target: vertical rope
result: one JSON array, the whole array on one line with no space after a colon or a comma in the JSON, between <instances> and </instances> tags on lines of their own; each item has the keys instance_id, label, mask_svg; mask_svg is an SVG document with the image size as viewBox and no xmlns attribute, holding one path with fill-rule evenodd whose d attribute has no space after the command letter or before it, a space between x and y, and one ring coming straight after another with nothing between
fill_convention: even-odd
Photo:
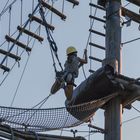
<instances>
[{"instance_id":1,"label":"vertical rope","mask_svg":"<svg viewBox=\"0 0 140 140\"><path fill-rule=\"evenodd\" d=\"M21 83L26 69L31 55L30 53L29 55L26 62L21 76L17 87L15 93L14 92L14 97L13 98L10 106L12 107L14 102L19 88ZM36 40L35 38L32 46L32 50L35 44L35 40ZM31 41L32 40L28 40L27 45L28 46Z\"/></svg>"},{"instance_id":2,"label":"vertical rope","mask_svg":"<svg viewBox=\"0 0 140 140\"><path fill-rule=\"evenodd\" d=\"M23 0L21 0L21 11L20 22L20 26L22 26L23 14Z\"/></svg>"},{"instance_id":3,"label":"vertical rope","mask_svg":"<svg viewBox=\"0 0 140 140\"><path fill-rule=\"evenodd\" d=\"M53 18L53 12L51 10L51 14L50 23L51 25L53 21L52 22ZM53 0L51 0L52 4L52 8L54 5L54 4Z\"/></svg>"},{"instance_id":4,"label":"vertical rope","mask_svg":"<svg viewBox=\"0 0 140 140\"><path fill-rule=\"evenodd\" d=\"M2 11L0 12L3 13L6 8L7 4L8 6L9 0L7 0L7 1Z\"/></svg>"},{"instance_id":5,"label":"vertical rope","mask_svg":"<svg viewBox=\"0 0 140 140\"><path fill-rule=\"evenodd\" d=\"M27 41L27 47L28 45L30 40L30 36L28 34ZM31 26L31 20L29 23L29 27L28 29L30 32Z\"/></svg>"},{"instance_id":6,"label":"vertical rope","mask_svg":"<svg viewBox=\"0 0 140 140\"><path fill-rule=\"evenodd\" d=\"M90 44L90 57L92 54L92 46ZM92 68L92 62L90 58L90 71ZM92 15L92 7L90 5L90 15ZM92 19L90 17L90 28L92 24ZM92 42L92 33L90 37L90 42ZM94 1L90 0L90 4L91 3ZM91 74L91 73L90 72L90 74Z\"/></svg>"},{"instance_id":7,"label":"vertical rope","mask_svg":"<svg viewBox=\"0 0 140 140\"><path fill-rule=\"evenodd\" d=\"M23 14L23 0L19 1L21 2L20 5L20 25L22 28L22 24ZM19 52L19 50L17 45L16 54L17 56Z\"/></svg>"},{"instance_id":8,"label":"vertical rope","mask_svg":"<svg viewBox=\"0 0 140 140\"><path fill-rule=\"evenodd\" d=\"M62 13L64 13L65 4L65 0L63 0L62 5Z\"/></svg>"},{"instance_id":9,"label":"vertical rope","mask_svg":"<svg viewBox=\"0 0 140 140\"><path fill-rule=\"evenodd\" d=\"M91 133L90 135L91 131L91 128L89 126L89 131L88 140L90 140L90 137Z\"/></svg>"},{"instance_id":10,"label":"vertical rope","mask_svg":"<svg viewBox=\"0 0 140 140\"><path fill-rule=\"evenodd\" d=\"M10 37L11 31L11 13L12 7L9 7L9 29L8 34Z\"/></svg>"},{"instance_id":11,"label":"vertical rope","mask_svg":"<svg viewBox=\"0 0 140 140\"><path fill-rule=\"evenodd\" d=\"M8 34L10 37L11 31L11 11L12 7L10 5L9 10L9 25ZM8 51L9 51L10 42L8 42L7 52ZM8 64L8 58L7 56L6 63L6 67Z\"/></svg>"},{"instance_id":12,"label":"vertical rope","mask_svg":"<svg viewBox=\"0 0 140 140\"><path fill-rule=\"evenodd\" d=\"M32 13L34 9L34 2L35 4L34 0L32 0Z\"/></svg>"}]
</instances>

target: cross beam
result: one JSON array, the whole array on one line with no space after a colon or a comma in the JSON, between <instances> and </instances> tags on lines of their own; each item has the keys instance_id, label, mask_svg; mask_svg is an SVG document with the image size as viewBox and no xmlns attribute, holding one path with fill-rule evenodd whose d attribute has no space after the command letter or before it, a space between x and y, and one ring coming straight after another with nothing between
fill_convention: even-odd
<instances>
[{"instance_id":1,"label":"cross beam","mask_svg":"<svg viewBox=\"0 0 140 140\"><path fill-rule=\"evenodd\" d=\"M140 0L126 0L138 6L140 6Z\"/></svg>"}]
</instances>

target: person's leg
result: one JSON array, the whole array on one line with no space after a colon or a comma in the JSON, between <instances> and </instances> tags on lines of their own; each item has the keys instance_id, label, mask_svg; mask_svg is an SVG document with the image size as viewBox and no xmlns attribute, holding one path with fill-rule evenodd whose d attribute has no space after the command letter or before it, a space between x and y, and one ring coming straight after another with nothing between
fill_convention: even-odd
<instances>
[{"instance_id":1,"label":"person's leg","mask_svg":"<svg viewBox=\"0 0 140 140\"><path fill-rule=\"evenodd\" d=\"M73 85L68 85L70 84L66 85L65 90L64 88L66 98L68 99L66 100L71 100L73 91Z\"/></svg>"},{"instance_id":2,"label":"person's leg","mask_svg":"<svg viewBox=\"0 0 140 140\"><path fill-rule=\"evenodd\" d=\"M67 100L71 100L73 91L73 87L74 79L72 73L68 73L65 78L65 80L67 84L64 90L65 90L65 95L67 99Z\"/></svg>"}]
</instances>

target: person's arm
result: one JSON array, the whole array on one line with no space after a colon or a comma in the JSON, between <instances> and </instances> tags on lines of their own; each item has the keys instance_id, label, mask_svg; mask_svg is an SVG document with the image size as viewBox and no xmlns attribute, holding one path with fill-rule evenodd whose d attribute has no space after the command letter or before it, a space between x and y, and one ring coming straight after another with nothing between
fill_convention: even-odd
<instances>
[{"instance_id":1,"label":"person's arm","mask_svg":"<svg viewBox=\"0 0 140 140\"><path fill-rule=\"evenodd\" d=\"M87 64L88 61L87 56L87 49L85 49L84 52L84 59L80 58L79 59L80 64L79 67L83 65L83 64Z\"/></svg>"}]
</instances>

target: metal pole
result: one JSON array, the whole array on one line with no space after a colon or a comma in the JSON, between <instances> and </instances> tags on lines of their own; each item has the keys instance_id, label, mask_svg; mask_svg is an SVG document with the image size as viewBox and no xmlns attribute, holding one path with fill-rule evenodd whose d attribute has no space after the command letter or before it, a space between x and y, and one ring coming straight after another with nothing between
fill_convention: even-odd
<instances>
[{"instance_id":1,"label":"metal pole","mask_svg":"<svg viewBox=\"0 0 140 140\"><path fill-rule=\"evenodd\" d=\"M104 64L108 64L114 67L115 72L120 73L121 73L121 31L120 18L121 0L107 0L106 5L106 19L107 17L106 24L106 60L105 58ZM121 126L122 118L122 107L121 100L119 97L115 97L117 98L111 100L106 106L105 113L105 140L122 140L122 130Z\"/></svg>"}]
</instances>

